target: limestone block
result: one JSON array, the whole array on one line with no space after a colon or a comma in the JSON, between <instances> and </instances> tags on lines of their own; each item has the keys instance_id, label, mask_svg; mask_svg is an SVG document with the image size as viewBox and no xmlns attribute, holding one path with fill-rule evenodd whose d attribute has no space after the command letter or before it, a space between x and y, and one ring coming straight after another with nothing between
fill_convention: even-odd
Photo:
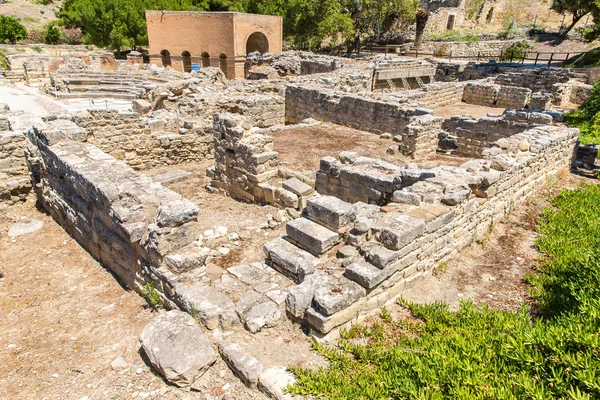
<instances>
[{"instance_id":1,"label":"limestone block","mask_svg":"<svg viewBox=\"0 0 600 400\"><path fill-rule=\"evenodd\" d=\"M340 242L340 235L336 232L330 230L312 221L305 218L298 218L298 219L291 221L286 224L286 231L289 238L311 253L318 256L324 253Z\"/></svg>"}]
</instances>

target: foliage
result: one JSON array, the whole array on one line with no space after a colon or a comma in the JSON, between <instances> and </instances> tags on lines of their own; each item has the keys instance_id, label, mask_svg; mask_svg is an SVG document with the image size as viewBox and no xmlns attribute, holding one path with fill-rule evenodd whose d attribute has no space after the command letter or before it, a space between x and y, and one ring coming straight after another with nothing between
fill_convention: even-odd
<instances>
[{"instance_id":1,"label":"foliage","mask_svg":"<svg viewBox=\"0 0 600 400\"><path fill-rule=\"evenodd\" d=\"M61 33L59 28L54 24L49 24L46 29L46 31L44 35L44 42L47 44L58 44L61 40Z\"/></svg>"},{"instance_id":2,"label":"foliage","mask_svg":"<svg viewBox=\"0 0 600 400\"><path fill-rule=\"evenodd\" d=\"M33 43L43 43L44 41L44 31L37 29L33 28L28 30L28 42Z\"/></svg>"},{"instance_id":3,"label":"foliage","mask_svg":"<svg viewBox=\"0 0 600 400\"><path fill-rule=\"evenodd\" d=\"M465 9L467 16L469 19L473 20L478 16L481 11L482 8L485 3L485 0L467 0L465 3Z\"/></svg>"},{"instance_id":4,"label":"foliage","mask_svg":"<svg viewBox=\"0 0 600 400\"><path fill-rule=\"evenodd\" d=\"M150 282L143 286L141 291L144 298L151 307L156 308L163 308L162 300L158 292L155 287L154 282Z\"/></svg>"},{"instance_id":5,"label":"foliage","mask_svg":"<svg viewBox=\"0 0 600 400\"><path fill-rule=\"evenodd\" d=\"M591 12L595 18L600 17L600 3L596 0L553 0L552 2L551 9L562 15L571 14L572 18L571 24L564 28L562 33L565 37L571 29L585 16Z\"/></svg>"},{"instance_id":6,"label":"foliage","mask_svg":"<svg viewBox=\"0 0 600 400\"><path fill-rule=\"evenodd\" d=\"M37 46L31 46L31 48L34 52L39 53L43 52L41 47L36 45Z\"/></svg>"},{"instance_id":7,"label":"foliage","mask_svg":"<svg viewBox=\"0 0 600 400\"><path fill-rule=\"evenodd\" d=\"M520 60L527 57L533 47L525 40L521 40L513 43L504 50L502 55L501 60L504 61Z\"/></svg>"},{"instance_id":8,"label":"foliage","mask_svg":"<svg viewBox=\"0 0 600 400\"><path fill-rule=\"evenodd\" d=\"M0 15L0 43L7 41L13 44L20 40L27 38L27 31L25 27L21 24L14 18L8 16Z\"/></svg>"},{"instance_id":9,"label":"foliage","mask_svg":"<svg viewBox=\"0 0 600 400\"><path fill-rule=\"evenodd\" d=\"M534 294L545 317L533 319L525 306L519 311L494 311L484 306L477 308L470 302L462 302L459 311L453 312L443 303L420 305L402 302L413 314L415 320L393 321L385 308L379 321L370 327L356 326L343 334L338 348L315 344L313 348L331 361L329 367L313 370L290 368L297 376L297 384L288 388L293 394L316 395L331 399L446 399L547 399L552 398L587 399L600 398L600 287L597 283L600 277L600 186L587 185L576 191L565 191L552 201L552 207L544 211L538 227L542 235L535 243L545 257L538 275L530 278L535 286Z\"/></svg>"},{"instance_id":10,"label":"foliage","mask_svg":"<svg viewBox=\"0 0 600 400\"><path fill-rule=\"evenodd\" d=\"M7 68L7 59L5 54L0 48L0 68L5 69Z\"/></svg>"},{"instance_id":11,"label":"foliage","mask_svg":"<svg viewBox=\"0 0 600 400\"><path fill-rule=\"evenodd\" d=\"M445 30L445 31L434 33L428 34L428 39L434 41L445 41L466 42L470 43L479 42L481 39L481 35L477 33L468 31L454 30Z\"/></svg>"},{"instance_id":12,"label":"foliage","mask_svg":"<svg viewBox=\"0 0 600 400\"><path fill-rule=\"evenodd\" d=\"M37 3L43 5L48 5L53 3L53 0L36 0Z\"/></svg>"},{"instance_id":13,"label":"foliage","mask_svg":"<svg viewBox=\"0 0 600 400\"><path fill-rule=\"evenodd\" d=\"M579 140L581 144L590 144L588 143L600 144L600 82L597 82L594 86L586 103L581 109L566 114L564 120L566 124L572 127L576 127L580 129Z\"/></svg>"},{"instance_id":14,"label":"foliage","mask_svg":"<svg viewBox=\"0 0 600 400\"><path fill-rule=\"evenodd\" d=\"M66 28L62 27L61 31L61 35L62 39L65 43L74 45L83 43L82 42L82 37L83 39L82 33L80 28Z\"/></svg>"}]
</instances>

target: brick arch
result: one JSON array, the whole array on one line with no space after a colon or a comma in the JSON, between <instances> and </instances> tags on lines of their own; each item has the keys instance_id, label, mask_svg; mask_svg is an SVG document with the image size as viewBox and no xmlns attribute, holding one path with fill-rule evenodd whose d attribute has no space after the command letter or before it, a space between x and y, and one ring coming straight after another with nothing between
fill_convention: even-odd
<instances>
[{"instance_id":1,"label":"brick arch","mask_svg":"<svg viewBox=\"0 0 600 400\"><path fill-rule=\"evenodd\" d=\"M183 51L181 55L182 59L183 71L186 72L191 72L192 70L192 61L190 52L186 51Z\"/></svg>"},{"instance_id":2,"label":"brick arch","mask_svg":"<svg viewBox=\"0 0 600 400\"><path fill-rule=\"evenodd\" d=\"M161 62L163 67L170 67L172 63L171 60L171 55L169 51L165 49L164 49L160 52L161 58Z\"/></svg>"},{"instance_id":3,"label":"brick arch","mask_svg":"<svg viewBox=\"0 0 600 400\"><path fill-rule=\"evenodd\" d=\"M201 55L202 68L205 68L210 66L210 55L206 52L202 52Z\"/></svg>"},{"instance_id":4,"label":"brick arch","mask_svg":"<svg viewBox=\"0 0 600 400\"><path fill-rule=\"evenodd\" d=\"M269 52L269 42L266 35L260 31L256 31L249 35L246 41L246 54L248 54L257 51L262 54Z\"/></svg>"}]
</instances>

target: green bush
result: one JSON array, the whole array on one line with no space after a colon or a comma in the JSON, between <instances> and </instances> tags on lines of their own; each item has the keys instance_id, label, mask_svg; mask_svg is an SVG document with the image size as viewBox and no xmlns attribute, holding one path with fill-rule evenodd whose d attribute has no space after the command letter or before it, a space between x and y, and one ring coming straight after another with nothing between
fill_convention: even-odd
<instances>
[{"instance_id":1,"label":"green bush","mask_svg":"<svg viewBox=\"0 0 600 400\"><path fill-rule=\"evenodd\" d=\"M0 43L3 43L7 41L13 44L20 40L27 38L27 31L23 25L19 23L16 19L8 16L0 15Z\"/></svg>"},{"instance_id":2,"label":"green bush","mask_svg":"<svg viewBox=\"0 0 600 400\"><path fill-rule=\"evenodd\" d=\"M47 44L58 44L61 40L61 33L59 28L53 24L48 25L48 26L44 35L44 42Z\"/></svg>"},{"instance_id":3,"label":"green bush","mask_svg":"<svg viewBox=\"0 0 600 400\"><path fill-rule=\"evenodd\" d=\"M518 41L513 43L504 50L502 56L501 61L505 61L520 60L527 57L533 47L525 40L521 40L523 41Z\"/></svg>"},{"instance_id":4,"label":"green bush","mask_svg":"<svg viewBox=\"0 0 600 400\"><path fill-rule=\"evenodd\" d=\"M384 309L380 320L370 327L356 326L344 333L337 348L315 344L314 348L331 361L329 367L313 370L290 368L297 376L297 384L287 389L293 394L316 395L331 399L594 399L600 398L600 237L600 186L587 185L578 190L563 192L551 201L552 207L545 210L537 228L543 234L535 243L544 256L538 275L529 277L535 288L533 294L538 301L541 317L533 318L525 306L517 312L491 310L486 307L476 307L470 302L463 302L459 311L453 312L443 303L420 305L403 302L417 319L394 321Z\"/></svg>"},{"instance_id":5,"label":"green bush","mask_svg":"<svg viewBox=\"0 0 600 400\"><path fill-rule=\"evenodd\" d=\"M163 308L163 304L160 295L154 286L154 282L150 282L142 287L142 295L149 305L153 308Z\"/></svg>"}]
</instances>

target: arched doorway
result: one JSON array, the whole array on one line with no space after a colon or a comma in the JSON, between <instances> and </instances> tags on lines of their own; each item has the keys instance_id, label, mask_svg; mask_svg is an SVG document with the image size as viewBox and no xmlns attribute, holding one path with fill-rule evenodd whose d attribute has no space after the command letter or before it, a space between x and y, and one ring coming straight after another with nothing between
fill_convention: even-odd
<instances>
[{"instance_id":1,"label":"arched doorway","mask_svg":"<svg viewBox=\"0 0 600 400\"><path fill-rule=\"evenodd\" d=\"M191 55L188 51L184 51L182 54L182 58L183 70L185 72L191 72L192 70L192 64Z\"/></svg>"},{"instance_id":2,"label":"arched doorway","mask_svg":"<svg viewBox=\"0 0 600 400\"><path fill-rule=\"evenodd\" d=\"M227 59L226 55L222 53L219 57L219 66L221 70L225 75L226 78L227 76Z\"/></svg>"},{"instance_id":3,"label":"arched doorway","mask_svg":"<svg viewBox=\"0 0 600 400\"><path fill-rule=\"evenodd\" d=\"M259 32L253 32L248 38L246 46L246 54L254 52L258 52L262 54L269 52L269 45L267 37L263 33Z\"/></svg>"},{"instance_id":4,"label":"arched doorway","mask_svg":"<svg viewBox=\"0 0 600 400\"><path fill-rule=\"evenodd\" d=\"M208 53L206 52L204 52L201 54L201 58L202 68L206 68L210 66L210 57Z\"/></svg>"},{"instance_id":5,"label":"arched doorway","mask_svg":"<svg viewBox=\"0 0 600 400\"><path fill-rule=\"evenodd\" d=\"M171 66L171 59L170 52L167 50L162 50L160 54L161 56L162 67L167 67Z\"/></svg>"}]
</instances>

